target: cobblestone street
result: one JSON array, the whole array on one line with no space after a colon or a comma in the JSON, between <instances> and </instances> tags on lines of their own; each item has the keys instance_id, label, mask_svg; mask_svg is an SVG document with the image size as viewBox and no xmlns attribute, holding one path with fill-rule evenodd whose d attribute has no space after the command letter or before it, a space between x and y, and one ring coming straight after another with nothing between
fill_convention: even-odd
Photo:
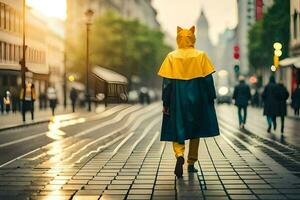
<instances>
[{"instance_id":1,"label":"cobblestone street","mask_svg":"<svg viewBox=\"0 0 300 200\"><path fill-rule=\"evenodd\" d=\"M0 170L0 199L81 199L85 200L94 199L246 199L300 199L300 182L298 172L289 170L270 156L263 152L259 145L254 144L254 140L263 140L264 136L256 136L252 142L244 139L248 137L237 128L234 123L230 124L220 117L221 137L200 139L199 158L196 167L200 169L198 173L188 174L185 168L183 179L177 179L174 175L175 160L171 143L160 142L161 106L156 103L146 107L122 105L113 107L104 112L87 117L70 124L65 122L58 128L37 139L44 140L52 134L52 142L25 153L10 161L2 163ZM11 130L0 133L2 137L8 134L21 134L17 131L23 131L32 127L26 127L21 129ZM282 159L289 155L296 162L299 154L298 150L294 148L294 156L282 151ZM232 108L221 106L219 110L232 113ZM278 142L269 140L272 148L276 151ZM24 141L13 145L26 145L29 141ZM291 150L292 146L281 145L281 148L287 148Z\"/></svg>"}]
</instances>

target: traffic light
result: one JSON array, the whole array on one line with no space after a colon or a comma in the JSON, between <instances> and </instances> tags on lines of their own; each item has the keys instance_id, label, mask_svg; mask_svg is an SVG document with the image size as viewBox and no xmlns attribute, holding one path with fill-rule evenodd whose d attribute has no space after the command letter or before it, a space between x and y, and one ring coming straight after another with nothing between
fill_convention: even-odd
<instances>
[{"instance_id":1,"label":"traffic light","mask_svg":"<svg viewBox=\"0 0 300 200\"><path fill-rule=\"evenodd\" d=\"M239 59L240 57L239 49L240 51L240 49L238 45L237 45L235 46L234 47L234 51L233 56L235 59Z\"/></svg>"},{"instance_id":2,"label":"traffic light","mask_svg":"<svg viewBox=\"0 0 300 200\"><path fill-rule=\"evenodd\" d=\"M234 73L235 71L236 76L238 76L240 72L240 68L239 64L240 52L239 54L240 47L237 45L236 44L233 48L233 56L235 60L234 69Z\"/></svg>"},{"instance_id":3,"label":"traffic light","mask_svg":"<svg viewBox=\"0 0 300 200\"><path fill-rule=\"evenodd\" d=\"M240 69L239 65L237 64L235 65L234 66L234 71L237 75L239 73Z\"/></svg>"}]
</instances>

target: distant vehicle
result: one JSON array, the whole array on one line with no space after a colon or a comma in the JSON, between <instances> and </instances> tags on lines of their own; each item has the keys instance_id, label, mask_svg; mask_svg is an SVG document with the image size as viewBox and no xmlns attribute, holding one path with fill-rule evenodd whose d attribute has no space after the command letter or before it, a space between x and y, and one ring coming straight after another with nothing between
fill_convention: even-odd
<instances>
[{"instance_id":1,"label":"distant vehicle","mask_svg":"<svg viewBox=\"0 0 300 200\"><path fill-rule=\"evenodd\" d=\"M224 70L220 70L217 74L216 81L216 87L217 99L217 103L221 104L222 103L226 103L231 104L232 100L232 90L230 84L229 75L228 71Z\"/></svg>"},{"instance_id":2,"label":"distant vehicle","mask_svg":"<svg viewBox=\"0 0 300 200\"><path fill-rule=\"evenodd\" d=\"M128 102L131 103L137 103L139 102L143 104L146 103L150 103L158 100L159 98L158 90L157 92L155 89L151 89L146 87L142 87L138 90L133 90L129 91L128 96Z\"/></svg>"}]
</instances>

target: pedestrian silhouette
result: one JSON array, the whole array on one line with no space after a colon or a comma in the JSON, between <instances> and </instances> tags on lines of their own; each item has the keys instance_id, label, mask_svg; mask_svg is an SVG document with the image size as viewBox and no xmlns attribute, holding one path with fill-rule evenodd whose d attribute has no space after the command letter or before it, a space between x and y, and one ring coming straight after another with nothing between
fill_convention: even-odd
<instances>
[{"instance_id":1,"label":"pedestrian silhouette","mask_svg":"<svg viewBox=\"0 0 300 200\"><path fill-rule=\"evenodd\" d=\"M56 91L54 87L50 86L47 90L47 95L49 102L52 113L52 115L53 117L55 113L55 109L57 104L57 95Z\"/></svg>"},{"instance_id":2,"label":"pedestrian silhouette","mask_svg":"<svg viewBox=\"0 0 300 200\"><path fill-rule=\"evenodd\" d=\"M72 88L70 93L70 97L72 105L72 112L75 112L76 102L77 102L78 94L77 90L74 88Z\"/></svg>"},{"instance_id":3,"label":"pedestrian silhouette","mask_svg":"<svg viewBox=\"0 0 300 200\"><path fill-rule=\"evenodd\" d=\"M251 102L254 107L260 107L260 95L258 90L256 87L254 94L253 94Z\"/></svg>"},{"instance_id":4,"label":"pedestrian silhouette","mask_svg":"<svg viewBox=\"0 0 300 200\"><path fill-rule=\"evenodd\" d=\"M273 124L273 129L276 130L277 125L276 120L276 116L278 116L280 115L279 110L279 103L278 99L276 95L276 89L278 88L275 82L275 77L273 76L271 76L269 80L269 83L266 85L262 94L263 104L264 102L264 108L263 113L266 117L267 119L268 127L267 131L270 132Z\"/></svg>"},{"instance_id":5,"label":"pedestrian silhouette","mask_svg":"<svg viewBox=\"0 0 300 200\"><path fill-rule=\"evenodd\" d=\"M11 87L10 92L11 90L11 94L12 108L12 112L15 113L19 110L19 95L18 95L19 93L17 88L15 87Z\"/></svg>"},{"instance_id":6,"label":"pedestrian silhouette","mask_svg":"<svg viewBox=\"0 0 300 200\"><path fill-rule=\"evenodd\" d=\"M292 94L292 103L291 105L294 110L294 112L295 116L299 116L300 104L300 85L298 85L294 92Z\"/></svg>"},{"instance_id":7,"label":"pedestrian silhouette","mask_svg":"<svg viewBox=\"0 0 300 200\"><path fill-rule=\"evenodd\" d=\"M251 98L251 96L250 87L246 84L244 76L239 76L239 83L234 89L233 98L235 101L235 105L236 105L238 109L238 113L239 123L240 128L244 128L245 123L246 125L247 114L247 110L248 104Z\"/></svg>"},{"instance_id":8,"label":"pedestrian silhouette","mask_svg":"<svg viewBox=\"0 0 300 200\"><path fill-rule=\"evenodd\" d=\"M199 138L219 135L219 129L214 106L214 100L216 96L213 79L212 75L215 71L213 66L205 52L194 49L195 41L195 27L188 29L183 29L177 26L177 41L178 49L168 54L161 66L158 75L163 77L163 88L162 92L163 108L163 119L161 133L161 141L172 141L175 154L177 160L174 172L177 177L182 177L183 171L185 144L185 140L190 140L188 158L188 172L198 172L194 165L198 158L198 154Z\"/></svg>"},{"instance_id":9,"label":"pedestrian silhouette","mask_svg":"<svg viewBox=\"0 0 300 200\"><path fill-rule=\"evenodd\" d=\"M25 92L23 88L21 89L20 100L22 100L22 111L23 121L25 121L26 110L31 112L31 119L34 120L34 103L36 99L36 95L35 88L34 84L33 84L29 82L25 84Z\"/></svg>"},{"instance_id":10,"label":"pedestrian silhouette","mask_svg":"<svg viewBox=\"0 0 300 200\"><path fill-rule=\"evenodd\" d=\"M284 131L284 125L285 117L287 113L287 104L286 102L289 96L289 92L288 91L284 85L283 82L279 82L277 85L276 94L277 92L276 98L278 101L278 103L279 115L278 115L281 119L281 133L285 132Z\"/></svg>"},{"instance_id":11,"label":"pedestrian silhouette","mask_svg":"<svg viewBox=\"0 0 300 200\"><path fill-rule=\"evenodd\" d=\"M5 110L8 115L11 109L11 94L9 90L7 90L5 95L3 99L4 104L5 106Z\"/></svg>"},{"instance_id":12,"label":"pedestrian silhouette","mask_svg":"<svg viewBox=\"0 0 300 200\"><path fill-rule=\"evenodd\" d=\"M0 88L0 110L2 115L4 112L4 92L6 92L1 89L3 88Z\"/></svg>"}]
</instances>

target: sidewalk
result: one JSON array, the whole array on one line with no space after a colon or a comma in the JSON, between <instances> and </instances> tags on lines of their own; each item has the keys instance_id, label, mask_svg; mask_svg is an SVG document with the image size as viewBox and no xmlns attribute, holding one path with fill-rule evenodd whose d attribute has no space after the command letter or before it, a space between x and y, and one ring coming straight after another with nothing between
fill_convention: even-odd
<instances>
[{"instance_id":1,"label":"sidewalk","mask_svg":"<svg viewBox=\"0 0 300 200\"><path fill-rule=\"evenodd\" d=\"M42 123L47 122L49 122L52 117L51 109L49 107L45 110L41 110L38 108L36 108L34 114L34 120L31 120L31 114L30 112L26 112L26 120L25 124L22 120L22 115L20 112L14 113L10 112L9 114L5 114L1 115L0 113L0 131L3 131L8 129L26 126ZM75 113L73 113L71 108L69 104L68 106L65 110L63 106L58 106L55 111L55 116L65 117L67 119L71 119L86 112L86 110L82 108L77 108Z\"/></svg>"}]
</instances>

